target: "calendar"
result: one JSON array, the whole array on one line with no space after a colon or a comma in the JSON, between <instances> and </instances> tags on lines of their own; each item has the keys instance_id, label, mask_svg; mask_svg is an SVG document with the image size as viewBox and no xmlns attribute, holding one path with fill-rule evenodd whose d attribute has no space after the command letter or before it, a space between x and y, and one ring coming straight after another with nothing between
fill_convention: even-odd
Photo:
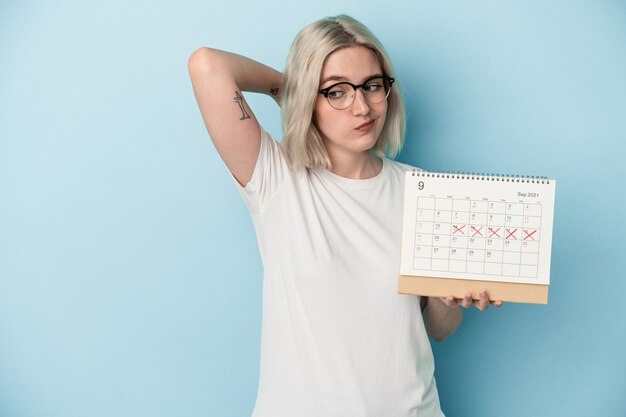
<instances>
[{"instance_id":1,"label":"calendar","mask_svg":"<svg viewBox=\"0 0 626 417\"><path fill-rule=\"evenodd\" d=\"M450 295L452 290L461 297L467 290L490 289L490 299L530 302L536 297L547 302L547 290L549 285L554 204L556 182L545 178L500 176L496 175L435 173L414 170L406 173L400 277L400 289L409 285L426 285L430 292L442 292L440 296ZM529 301L524 294L529 291L534 294ZM422 279L421 284L414 279Z\"/></svg>"}]
</instances>

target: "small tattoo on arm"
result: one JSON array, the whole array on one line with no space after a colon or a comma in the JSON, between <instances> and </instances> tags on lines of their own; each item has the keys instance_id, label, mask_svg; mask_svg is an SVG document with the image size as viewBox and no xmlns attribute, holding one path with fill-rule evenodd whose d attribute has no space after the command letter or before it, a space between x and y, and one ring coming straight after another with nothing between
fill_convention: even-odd
<instances>
[{"instance_id":1,"label":"small tattoo on arm","mask_svg":"<svg viewBox=\"0 0 626 417\"><path fill-rule=\"evenodd\" d=\"M239 105L242 112L242 116L239 120L244 120L250 118L246 111L243 103L244 99L242 95L237 91L236 90L236 95L234 99Z\"/></svg>"},{"instance_id":2,"label":"small tattoo on arm","mask_svg":"<svg viewBox=\"0 0 626 417\"><path fill-rule=\"evenodd\" d=\"M279 88L273 88L269 90L271 91L270 92L272 96L277 96L279 92Z\"/></svg>"}]
</instances>

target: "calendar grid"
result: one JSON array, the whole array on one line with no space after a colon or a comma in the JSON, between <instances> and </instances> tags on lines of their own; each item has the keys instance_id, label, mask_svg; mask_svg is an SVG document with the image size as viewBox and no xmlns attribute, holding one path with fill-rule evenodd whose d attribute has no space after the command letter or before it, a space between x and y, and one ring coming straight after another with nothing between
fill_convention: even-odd
<instances>
[{"instance_id":1,"label":"calendar grid","mask_svg":"<svg viewBox=\"0 0 626 417\"><path fill-rule=\"evenodd\" d=\"M415 223L413 268L417 270L429 270L441 272L453 272L486 275L502 275L516 277L537 278L539 261L539 237L541 233L541 204L519 203L499 201L443 198L418 196Z\"/></svg>"}]
</instances>

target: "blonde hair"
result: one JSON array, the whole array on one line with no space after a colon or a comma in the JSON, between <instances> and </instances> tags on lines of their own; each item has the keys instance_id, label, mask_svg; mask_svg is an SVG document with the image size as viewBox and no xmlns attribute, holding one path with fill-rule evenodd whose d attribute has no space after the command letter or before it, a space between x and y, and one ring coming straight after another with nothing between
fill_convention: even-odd
<instances>
[{"instance_id":1,"label":"blonde hair","mask_svg":"<svg viewBox=\"0 0 626 417\"><path fill-rule=\"evenodd\" d=\"M332 52L345 47L363 46L372 50L378 58L384 74L393 77L394 73L390 58L381 43L364 25L348 15L341 15L318 20L302 29L294 39L288 56L283 78L283 93L281 103L282 123L284 134L281 146L291 169L310 168L330 169L331 163L320 132L314 123L313 114L318 94L320 76L326 59ZM372 151L381 157L386 156L393 158L402 148L406 126L405 107L397 79L389 95L386 122Z\"/></svg>"}]
</instances>

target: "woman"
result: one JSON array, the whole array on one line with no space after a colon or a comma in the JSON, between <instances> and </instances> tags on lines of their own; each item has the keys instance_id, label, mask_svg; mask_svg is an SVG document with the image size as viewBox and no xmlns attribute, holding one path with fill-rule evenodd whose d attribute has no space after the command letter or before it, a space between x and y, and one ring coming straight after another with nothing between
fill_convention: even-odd
<instances>
[{"instance_id":1,"label":"woman","mask_svg":"<svg viewBox=\"0 0 626 417\"><path fill-rule=\"evenodd\" d=\"M290 50L284 74L242 56L206 48L195 50L188 63L196 98L211 139L232 175L252 215L264 267L263 306L260 382L254 417L336 416L442 416L434 376L434 363L428 336L442 341L456 330L463 317L459 306L486 309L490 302L484 291L479 299L425 298L397 294L404 173L412 167L389 160L402 147L405 125L404 106L390 60L380 43L363 25L346 15L314 21L297 35ZM261 129L241 91L266 93L281 105L284 137L280 145Z\"/></svg>"}]
</instances>

